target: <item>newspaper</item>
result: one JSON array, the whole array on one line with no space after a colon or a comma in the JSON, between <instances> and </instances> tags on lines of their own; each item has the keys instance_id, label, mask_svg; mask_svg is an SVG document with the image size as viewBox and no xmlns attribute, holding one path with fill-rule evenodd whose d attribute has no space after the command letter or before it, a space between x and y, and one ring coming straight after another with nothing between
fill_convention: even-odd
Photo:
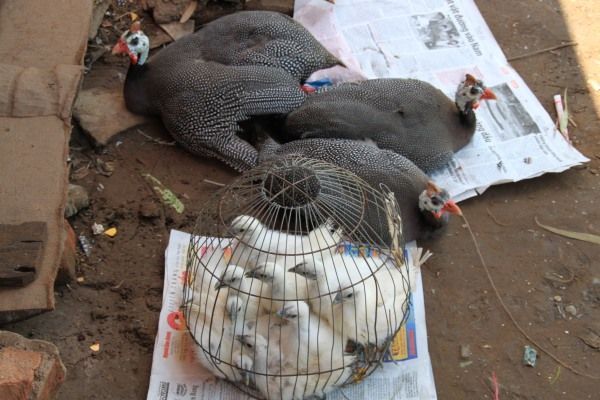
<instances>
[{"instance_id":1,"label":"newspaper","mask_svg":"<svg viewBox=\"0 0 600 400\"><path fill-rule=\"evenodd\" d=\"M341 68L320 72L319 78L328 73L334 82L355 77L376 78L396 77L422 79L439 88L452 100L459 82L469 73L484 81L497 95L498 101L484 101L476 112L477 118L476 132L471 143L457 153L450 163L432 176L440 186L445 187L456 200L463 200L481 193L492 185L535 177L547 172L559 172L589 160L578 152L557 130L552 120L535 96L507 60L472 0L336 0L335 5L323 0L295 0L295 18L304 25L331 51L356 72L339 74Z\"/></svg>"},{"instance_id":2,"label":"newspaper","mask_svg":"<svg viewBox=\"0 0 600 400\"><path fill-rule=\"evenodd\" d=\"M190 235L181 231L172 230L165 256L165 267L163 301L155 343L150 381L147 400L198 400L203 399L220 400L249 398L232 385L222 380L218 380L200 365L195 354L197 348L186 327L180 307L182 302L183 287ZM327 395L328 399L340 400L345 399L383 398L390 399L436 399L435 391L432 385L433 379L427 344L424 304L420 271L417 267L416 272L416 282L411 282L414 288L408 320L393 342L390 354L378 370L359 384L348 386ZM408 268L415 268L410 256L411 252L407 250ZM353 250L350 248L344 255L353 256Z\"/></svg>"}]
</instances>

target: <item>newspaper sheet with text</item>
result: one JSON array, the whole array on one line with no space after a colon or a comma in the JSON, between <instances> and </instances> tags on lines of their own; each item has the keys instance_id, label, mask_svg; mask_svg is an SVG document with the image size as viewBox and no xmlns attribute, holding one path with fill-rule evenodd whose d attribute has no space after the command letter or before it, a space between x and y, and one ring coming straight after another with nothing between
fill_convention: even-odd
<instances>
[{"instance_id":1,"label":"newspaper sheet with text","mask_svg":"<svg viewBox=\"0 0 600 400\"><path fill-rule=\"evenodd\" d=\"M477 111L477 128L472 142L456 154L453 161L432 176L440 186L445 187L456 200L462 200L479 194L492 185L535 177L548 172L560 172L587 161L557 130L552 119L525 83L510 65L472 0L336 0L335 5L322 0L295 0L295 18L304 25L331 51L356 73L351 74L340 68L319 72L321 76L328 73L334 82L358 78L414 78L426 81L439 88L452 100L459 83L468 72L484 81L497 95L498 101L484 101Z\"/></svg>"},{"instance_id":2,"label":"newspaper sheet with text","mask_svg":"<svg viewBox=\"0 0 600 400\"><path fill-rule=\"evenodd\" d=\"M250 398L225 381L215 379L197 360L195 353L198 349L186 327L180 307L182 302L183 287L190 235L181 231L172 230L165 256L165 270L163 300L154 350L152 368L147 400L196 400L205 399L216 400L241 399ZM398 333L391 347L390 356L384 361L384 365L358 385L352 385L329 394L326 398L334 400L374 398L407 399L435 399L435 389L433 385L433 377L428 353L424 305L420 271L416 269L417 282L410 282L414 289L409 316L404 328ZM354 256L351 251L345 251L344 255L348 257ZM414 268L408 251L409 268Z\"/></svg>"}]
</instances>

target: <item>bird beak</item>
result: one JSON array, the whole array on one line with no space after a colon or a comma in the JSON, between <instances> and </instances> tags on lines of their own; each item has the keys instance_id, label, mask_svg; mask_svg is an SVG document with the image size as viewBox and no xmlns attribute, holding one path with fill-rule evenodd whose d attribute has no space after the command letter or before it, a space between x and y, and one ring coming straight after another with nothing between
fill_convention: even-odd
<instances>
[{"instance_id":1,"label":"bird beak","mask_svg":"<svg viewBox=\"0 0 600 400\"><path fill-rule=\"evenodd\" d=\"M442 208L442 212L447 212L451 214L462 216L462 212L458 205L452 200L448 200L444 205Z\"/></svg>"},{"instance_id":2,"label":"bird beak","mask_svg":"<svg viewBox=\"0 0 600 400\"><path fill-rule=\"evenodd\" d=\"M277 310L275 314L279 317L285 319L287 315L287 312L285 308L284 308Z\"/></svg>"},{"instance_id":3,"label":"bird beak","mask_svg":"<svg viewBox=\"0 0 600 400\"><path fill-rule=\"evenodd\" d=\"M214 287L215 290L219 290L223 288L229 286L226 283L221 281L222 282L217 282Z\"/></svg>"},{"instance_id":4,"label":"bird beak","mask_svg":"<svg viewBox=\"0 0 600 400\"><path fill-rule=\"evenodd\" d=\"M250 385L250 375L247 371L243 370L239 370L240 375L245 385L248 386Z\"/></svg>"},{"instance_id":5,"label":"bird beak","mask_svg":"<svg viewBox=\"0 0 600 400\"><path fill-rule=\"evenodd\" d=\"M257 271L261 268L256 268L256 269L248 271L243 275L247 278L251 278L263 281L266 281L264 274L259 273L259 271Z\"/></svg>"},{"instance_id":6,"label":"bird beak","mask_svg":"<svg viewBox=\"0 0 600 400\"><path fill-rule=\"evenodd\" d=\"M300 269L306 265L305 263L301 263L287 270L290 272L300 275L309 280L317 280L317 276L316 273L312 273L305 270L306 269Z\"/></svg>"},{"instance_id":7,"label":"bird beak","mask_svg":"<svg viewBox=\"0 0 600 400\"><path fill-rule=\"evenodd\" d=\"M487 88L483 91L482 97L481 95L480 100L496 100L497 98L495 94L491 89Z\"/></svg>"},{"instance_id":8,"label":"bird beak","mask_svg":"<svg viewBox=\"0 0 600 400\"><path fill-rule=\"evenodd\" d=\"M332 305L339 304L341 304L343 300L342 296L342 292L341 291L337 293L332 302Z\"/></svg>"},{"instance_id":9,"label":"bird beak","mask_svg":"<svg viewBox=\"0 0 600 400\"><path fill-rule=\"evenodd\" d=\"M126 54L128 55L130 59L132 64L137 64L138 58L137 54L133 53L129 48L125 41L121 37L117 42L112 49L111 53L114 55L121 54Z\"/></svg>"},{"instance_id":10,"label":"bird beak","mask_svg":"<svg viewBox=\"0 0 600 400\"><path fill-rule=\"evenodd\" d=\"M251 337L249 336L251 335L236 335L235 338L237 340L242 344L247 343L247 338Z\"/></svg>"},{"instance_id":11,"label":"bird beak","mask_svg":"<svg viewBox=\"0 0 600 400\"><path fill-rule=\"evenodd\" d=\"M128 53L129 51L128 47L125 42L122 38L119 38L117 42L112 49L112 55L115 55L124 53Z\"/></svg>"}]
</instances>

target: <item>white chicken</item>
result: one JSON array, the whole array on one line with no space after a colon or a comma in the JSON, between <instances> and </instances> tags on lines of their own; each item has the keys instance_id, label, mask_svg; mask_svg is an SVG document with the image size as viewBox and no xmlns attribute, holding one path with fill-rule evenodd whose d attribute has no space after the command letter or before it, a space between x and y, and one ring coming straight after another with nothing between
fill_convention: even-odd
<instances>
[{"instance_id":1,"label":"white chicken","mask_svg":"<svg viewBox=\"0 0 600 400\"><path fill-rule=\"evenodd\" d=\"M386 263L383 259L357 257L353 258L337 255L324 259L325 263L313 258L307 258L304 262L289 270L309 279L309 298L312 311L330 323L334 330L345 338L364 345L371 344L381 346L395 331L404 317L409 293L406 273L395 266L390 258Z\"/></svg>"},{"instance_id":2,"label":"white chicken","mask_svg":"<svg viewBox=\"0 0 600 400\"><path fill-rule=\"evenodd\" d=\"M226 287L232 292L237 295L243 300L249 304L246 307L246 313L255 318L263 314L271 312L271 286L260 280L247 277L245 269L236 265L229 265L215 286L215 290L220 290Z\"/></svg>"},{"instance_id":3,"label":"white chicken","mask_svg":"<svg viewBox=\"0 0 600 400\"><path fill-rule=\"evenodd\" d=\"M289 255L310 253L327 249L332 247L340 241L342 237L342 230L334 227L332 222L329 220L311 231L306 235L297 235L289 234L268 228L257 219L251 216L245 215L240 215L233 220L230 226L231 231L239 241L234 252L240 260L249 260L260 257L262 253L266 253L280 255Z\"/></svg>"},{"instance_id":4,"label":"white chicken","mask_svg":"<svg viewBox=\"0 0 600 400\"><path fill-rule=\"evenodd\" d=\"M305 278L296 274L287 272L284 267L277 263L273 262L268 262L260 264L252 270L246 273L247 277L259 280L270 286L270 293L272 301L272 310L277 310L281 308L283 301L288 300L303 300L308 298L308 291L307 282Z\"/></svg>"},{"instance_id":5,"label":"white chicken","mask_svg":"<svg viewBox=\"0 0 600 400\"><path fill-rule=\"evenodd\" d=\"M282 375L292 375L297 373L298 377L283 378L289 393L284 392L286 398L296 398L300 399L310 395L321 396L346 382L352 374L352 366L355 361L355 357L344 353L344 342L342 336L334 332L328 324L310 311L309 307L304 301L288 301L277 313L284 321L281 325L281 339L280 347L283 358L281 366Z\"/></svg>"}]
</instances>

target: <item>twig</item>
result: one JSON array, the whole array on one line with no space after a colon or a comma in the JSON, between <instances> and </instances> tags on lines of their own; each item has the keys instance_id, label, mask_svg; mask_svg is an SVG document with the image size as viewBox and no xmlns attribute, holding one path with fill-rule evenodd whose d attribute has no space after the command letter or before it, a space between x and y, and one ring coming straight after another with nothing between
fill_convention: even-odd
<instances>
[{"instance_id":1,"label":"twig","mask_svg":"<svg viewBox=\"0 0 600 400\"><path fill-rule=\"evenodd\" d=\"M561 367L557 365L554 376L551 378L550 383L552 386L557 381L560 376L561 372Z\"/></svg>"},{"instance_id":2,"label":"twig","mask_svg":"<svg viewBox=\"0 0 600 400\"><path fill-rule=\"evenodd\" d=\"M545 273L544 276L545 279L556 282L564 284L568 284L572 282L573 281L575 277L575 273L568 268L564 267L569 273L569 277L565 279L561 277L556 273L552 273L558 277L552 277L549 273Z\"/></svg>"},{"instance_id":3,"label":"twig","mask_svg":"<svg viewBox=\"0 0 600 400\"><path fill-rule=\"evenodd\" d=\"M225 187L226 186L225 184L214 181L207 179L203 179L203 182L217 186L221 187Z\"/></svg>"},{"instance_id":4,"label":"twig","mask_svg":"<svg viewBox=\"0 0 600 400\"><path fill-rule=\"evenodd\" d=\"M501 222L493 215L490 209L486 207L486 210L488 214L495 223L500 226L506 227L510 226L510 224Z\"/></svg>"},{"instance_id":5,"label":"twig","mask_svg":"<svg viewBox=\"0 0 600 400\"><path fill-rule=\"evenodd\" d=\"M493 279L479 247L477 240L465 215L463 214L462 216L466 226L471 236L478 256L480 260L490 284L501 306L517 330L532 344L546 354L561 366L567 369L575 374L595 380L600 380L600 376L594 376L578 370L572 367L560 359L547 349L543 347L528 334L520 325L516 320L509 309L506 305Z\"/></svg>"},{"instance_id":6,"label":"twig","mask_svg":"<svg viewBox=\"0 0 600 400\"><path fill-rule=\"evenodd\" d=\"M568 121L570 122L573 127L578 128L578 127L574 120L570 117L568 117Z\"/></svg>"},{"instance_id":7,"label":"twig","mask_svg":"<svg viewBox=\"0 0 600 400\"><path fill-rule=\"evenodd\" d=\"M554 50L560 49L566 47L572 46L576 46L577 42L573 41L565 43L538 50L520 55L508 58L507 60L509 61L513 61L529 57L547 52Z\"/></svg>"},{"instance_id":8,"label":"twig","mask_svg":"<svg viewBox=\"0 0 600 400\"><path fill-rule=\"evenodd\" d=\"M158 139L151 136L147 134L140 129L136 129L137 133L141 135L147 139L157 144L161 145L174 146L176 145L176 141L169 142Z\"/></svg>"},{"instance_id":9,"label":"twig","mask_svg":"<svg viewBox=\"0 0 600 400\"><path fill-rule=\"evenodd\" d=\"M122 280L116 285L111 287L111 289L112 289L116 290L120 288L124 282L124 280Z\"/></svg>"},{"instance_id":10,"label":"twig","mask_svg":"<svg viewBox=\"0 0 600 400\"><path fill-rule=\"evenodd\" d=\"M183 24L189 20L194 13L198 5L198 1L196 0L192 0L184 11L179 21L182 25Z\"/></svg>"}]
</instances>

